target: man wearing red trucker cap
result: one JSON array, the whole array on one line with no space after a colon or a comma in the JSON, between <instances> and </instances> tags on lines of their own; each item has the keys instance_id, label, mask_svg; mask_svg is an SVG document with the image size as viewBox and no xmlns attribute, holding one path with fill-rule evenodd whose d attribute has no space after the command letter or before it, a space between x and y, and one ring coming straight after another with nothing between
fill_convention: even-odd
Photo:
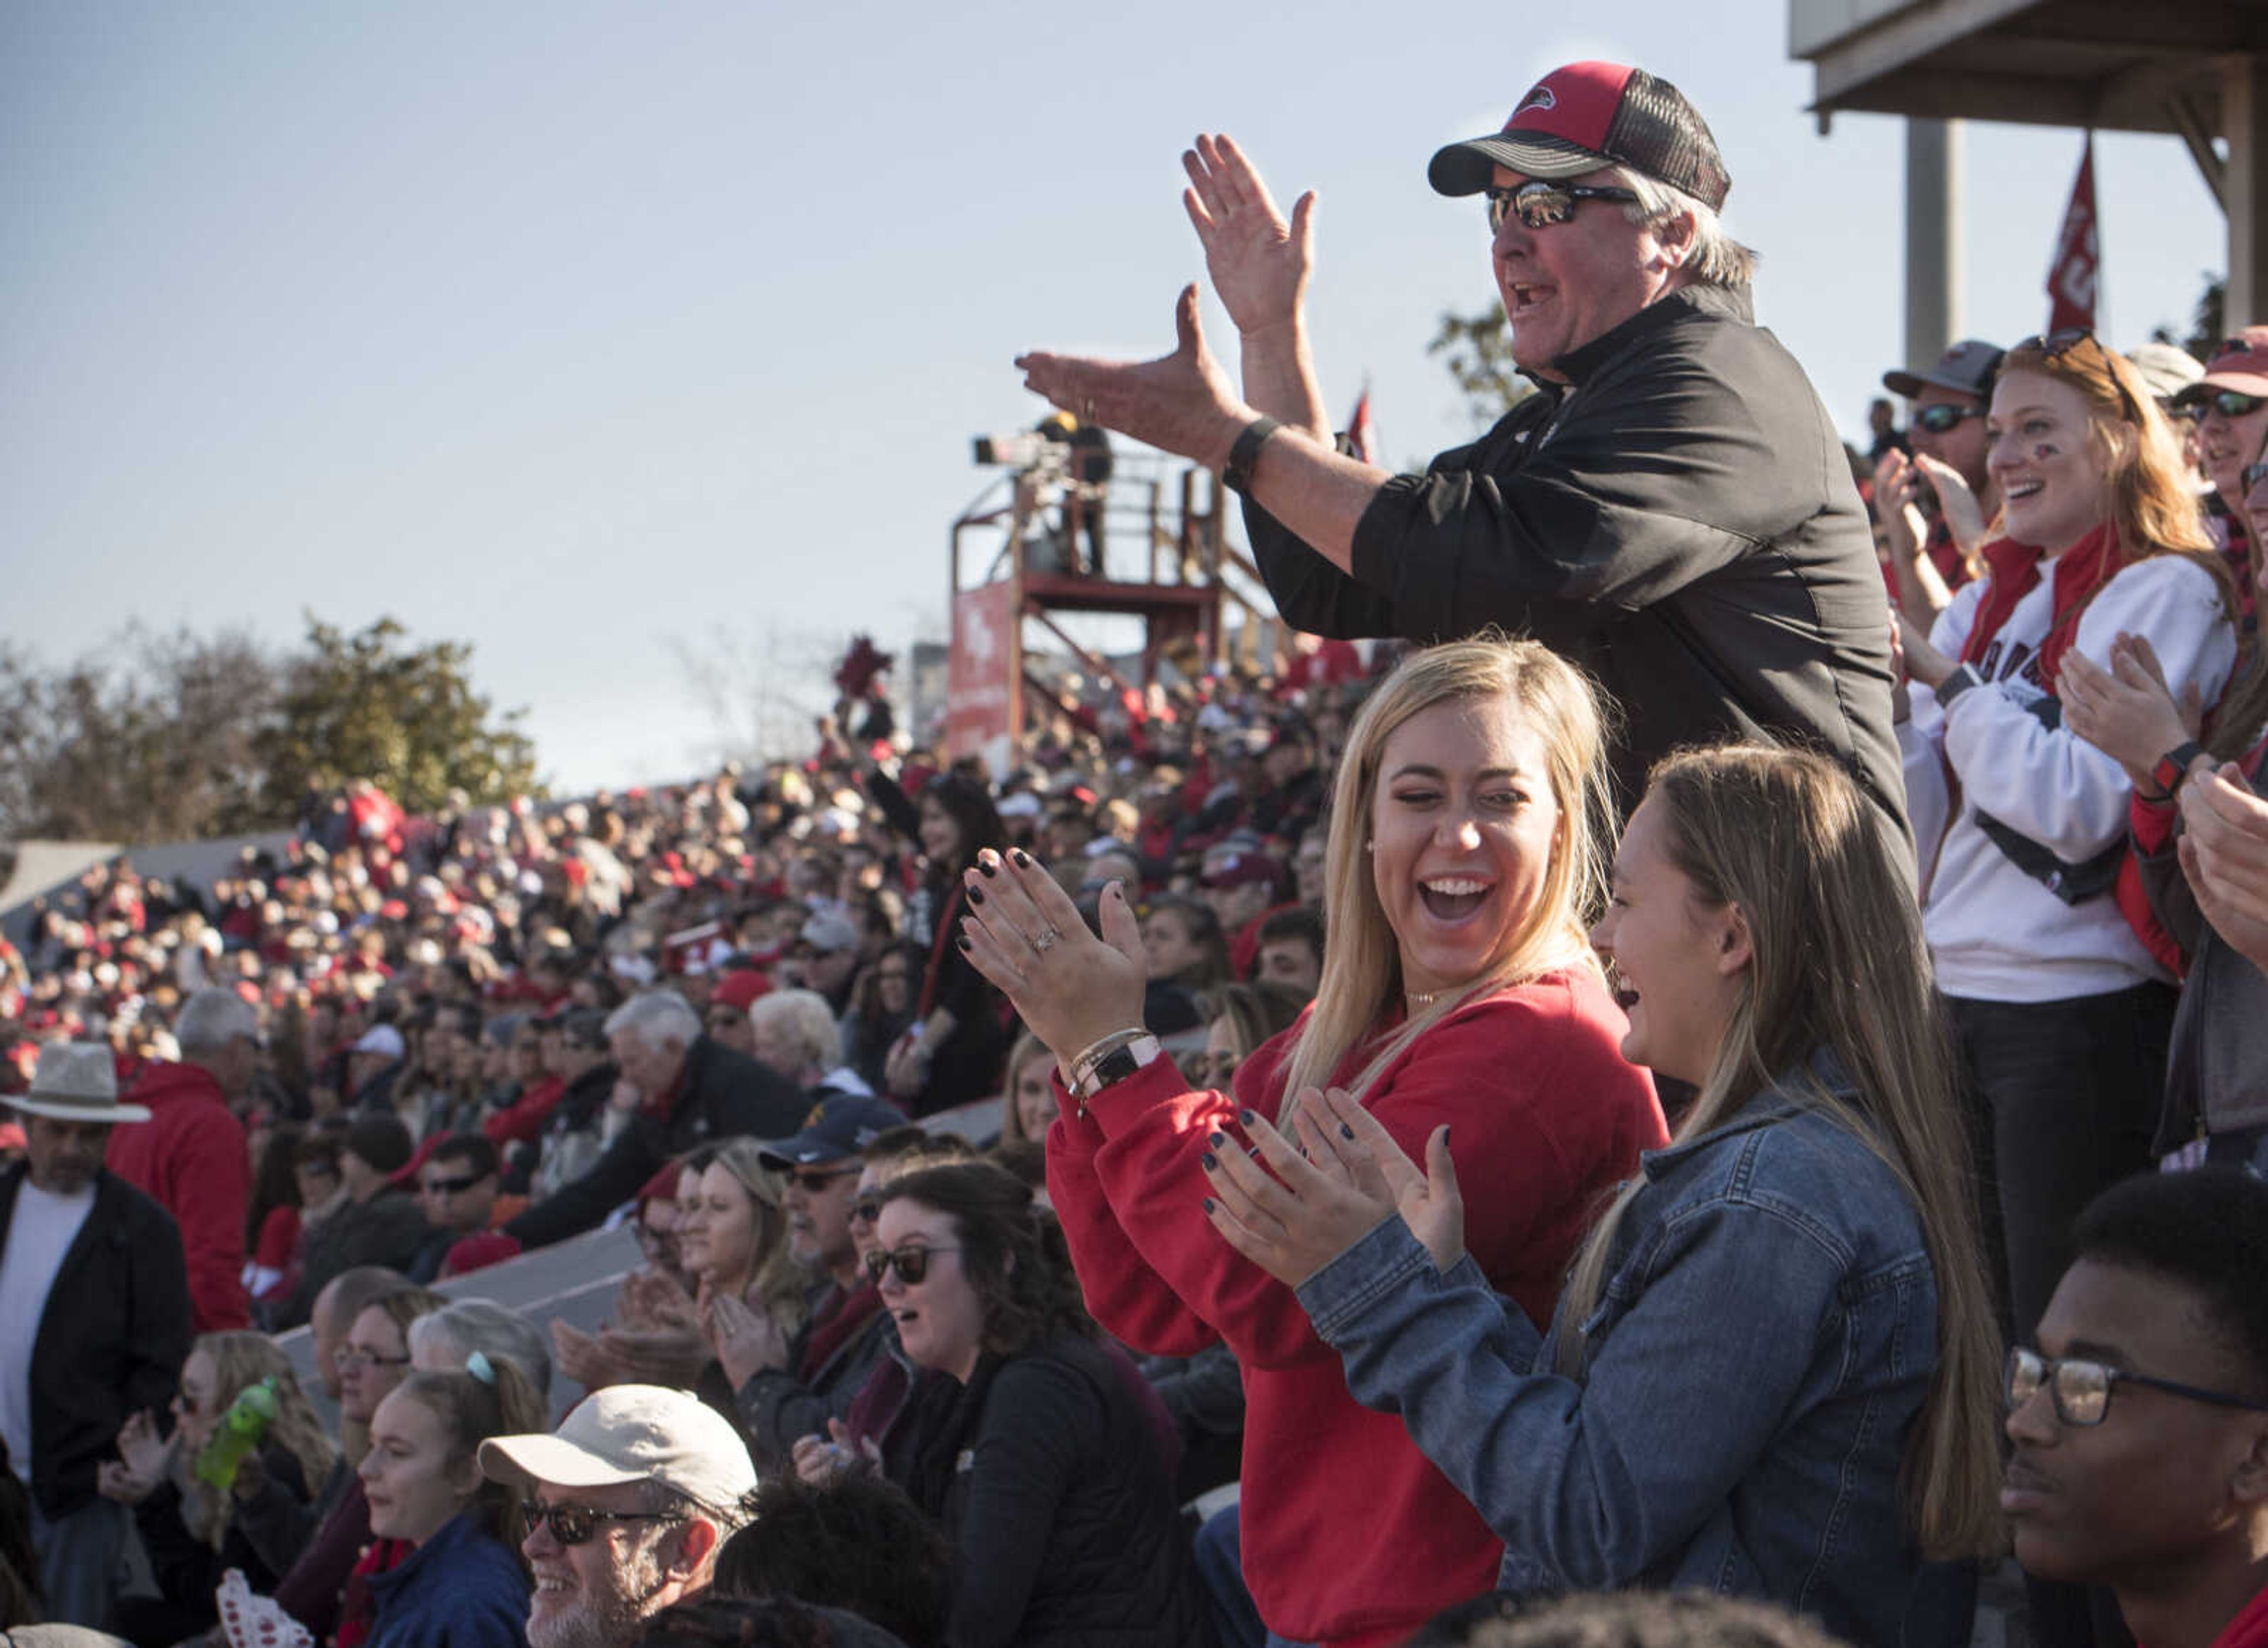
<instances>
[{"instance_id":1,"label":"man wearing red trucker cap","mask_svg":"<svg viewBox=\"0 0 2268 1648\"><path fill-rule=\"evenodd\" d=\"M1394 475L1336 451L1307 346L1303 301L1313 260L1313 194L1283 217L1255 168L1227 137L1203 136L1183 160L1193 186L1184 197L1218 294L1241 335L1242 397L1204 347L1193 285L1182 294L1175 353L1138 365L1035 353L1020 357L1027 385L1084 419L1212 465L1245 496L1248 533L1278 608L1295 627L1329 636L1447 639L1494 625L1528 632L1592 670L1623 704L1628 725L1615 762L1625 799L1635 799L1651 761L1675 747L1736 736L1801 741L1849 767L1901 843L1907 841L1902 776L1892 729L1889 607L1867 520L1837 435L1800 366L1751 316L1752 257L1718 223L1730 179L1705 122L1672 85L1626 65L1581 62L1554 70L1524 92L1503 130L1441 149L1427 173L1438 193L1486 195L1491 261L1518 366L1538 388L1476 444L1439 455L1422 475Z\"/></svg>"}]
</instances>

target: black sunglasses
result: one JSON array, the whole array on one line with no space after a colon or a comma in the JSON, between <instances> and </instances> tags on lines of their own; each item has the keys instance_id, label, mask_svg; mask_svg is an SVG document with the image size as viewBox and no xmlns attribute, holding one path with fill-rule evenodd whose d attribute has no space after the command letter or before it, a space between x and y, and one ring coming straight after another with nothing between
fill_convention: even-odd
<instances>
[{"instance_id":1,"label":"black sunglasses","mask_svg":"<svg viewBox=\"0 0 2268 1648\"><path fill-rule=\"evenodd\" d=\"M1492 232L1500 230L1507 217L1516 215L1526 228L1537 230L1570 221L1580 202L1593 200L1637 203L1638 196L1630 189L1533 180L1513 188L1491 187L1484 191L1487 204L1488 223Z\"/></svg>"},{"instance_id":2,"label":"black sunglasses","mask_svg":"<svg viewBox=\"0 0 2268 1648\"><path fill-rule=\"evenodd\" d=\"M797 1170L789 1172L787 1177L808 1194L822 1194L838 1180L864 1171L863 1165L826 1172L809 1170Z\"/></svg>"},{"instance_id":3,"label":"black sunglasses","mask_svg":"<svg viewBox=\"0 0 2268 1648\"><path fill-rule=\"evenodd\" d=\"M682 1516L675 1512L614 1512L562 1504L545 1505L532 1497L522 1500L520 1508L531 1534L538 1526L548 1526L552 1539L563 1548L582 1545L593 1537L600 1522L681 1521Z\"/></svg>"},{"instance_id":4,"label":"black sunglasses","mask_svg":"<svg viewBox=\"0 0 2268 1648\"><path fill-rule=\"evenodd\" d=\"M926 1276L930 1258L936 1254L960 1252L958 1248L906 1246L893 1251L872 1251L865 1254L863 1262L870 1279L879 1285L886 1274L894 1269L901 1282L909 1286L921 1284Z\"/></svg>"},{"instance_id":5,"label":"black sunglasses","mask_svg":"<svg viewBox=\"0 0 2268 1648\"><path fill-rule=\"evenodd\" d=\"M490 1175L483 1173L468 1175L447 1179L431 1179L422 1181L421 1188L424 1192L455 1195L469 1189L484 1181Z\"/></svg>"},{"instance_id":6,"label":"black sunglasses","mask_svg":"<svg viewBox=\"0 0 2268 1648\"><path fill-rule=\"evenodd\" d=\"M2115 357L2087 327L2068 327L2029 337L2014 346L2009 354L2023 351L2037 352L2044 361L2053 362L2085 345L2090 346L2102 363L2105 372L2116 386L2132 422L2139 425L2145 422L2141 408L2132 395L2112 363ZM2005 357L2001 371L2007 371Z\"/></svg>"},{"instance_id":7,"label":"black sunglasses","mask_svg":"<svg viewBox=\"0 0 2268 1648\"><path fill-rule=\"evenodd\" d=\"M880 1199L872 1197L858 1201L851 1209L850 1217L853 1221L871 1224L878 1220L882 1204Z\"/></svg>"},{"instance_id":8,"label":"black sunglasses","mask_svg":"<svg viewBox=\"0 0 2268 1648\"><path fill-rule=\"evenodd\" d=\"M2061 1423L2080 1428L2099 1425L2106 1419L2113 1387L2123 1382L2213 1405L2253 1411L2268 1411L2268 1403L2127 1372L2087 1358L2046 1358L2035 1350L2012 1347L2006 1361L2005 1396L2011 1411L2025 1403L2044 1385L2050 1389L2057 1415Z\"/></svg>"},{"instance_id":9,"label":"black sunglasses","mask_svg":"<svg viewBox=\"0 0 2268 1648\"><path fill-rule=\"evenodd\" d=\"M1955 428L1963 421L1986 416L1982 408L1961 407L1948 403L1936 403L1915 411L1911 421L1913 425L1933 434L1943 434Z\"/></svg>"},{"instance_id":10,"label":"black sunglasses","mask_svg":"<svg viewBox=\"0 0 2268 1648\"><path fill-rule=\"evenodd\" d=\"M2255 395L2224 387L2207 395L2193 398L2182 409L2186 416L2200 419L2211 412L2217 412L2222 416L2232 420L2246 416L2264 405L2268 405L2268 396Z\"/></svg>"}]
</instances>

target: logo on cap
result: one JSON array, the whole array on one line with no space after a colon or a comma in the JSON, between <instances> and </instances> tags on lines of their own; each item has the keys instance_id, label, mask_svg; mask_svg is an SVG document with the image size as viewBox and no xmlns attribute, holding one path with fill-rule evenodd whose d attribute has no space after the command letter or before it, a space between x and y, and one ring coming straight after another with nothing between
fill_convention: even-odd
<instances>
[{"instance_id":1,"label":"logo on cap","mask_svg":"<svg viewBox=\"0 0 2268 1648\"><path fill-rule=\"evenodd\" d=\"M1530 108L1554 109L1558 106L1556 95L1548 84L1538 84L1526 97L1513 113L1513 120Z\"/></svg>"}]
</instances>

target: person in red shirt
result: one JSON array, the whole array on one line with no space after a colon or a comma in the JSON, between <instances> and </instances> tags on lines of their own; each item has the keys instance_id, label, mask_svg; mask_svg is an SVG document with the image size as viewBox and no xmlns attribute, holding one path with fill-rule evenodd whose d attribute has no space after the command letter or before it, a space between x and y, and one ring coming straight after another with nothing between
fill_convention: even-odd
<instances>
[{"instance_id":1,"label":"person in red shirt","mask_svg":"<svg viewBox=\"0 0 2268 1648\"><path fill-rule=\"evenodd\" d=\"M199 1334L247 1328L252 1324L245 1281L247 1214L250 1201L252 1168L247 1137L231 1106L243 1097L258 1070L261 1037L256 1011L232 989L210 988L193 993L184 1004L174 1031L183 1056L180 1063L152 1062L127 1097L151 1111L150 1125L114 1130L105 1156L107 1167L166 1208L180 1227L188 1275L195 1328Z\"/></svg>"},{"instance_id":2,"label":"person in red shirt","mask_svg":"<svg viewBox=\"0 0 2268 1648\"><path fill-rule=\"evenodd\" d=\"M1270 1631L1297 1642L1366 1644L1399 1641L1443 1608L1491 1587L1502 1548L1475 1510L1418 1452L1397 1419L1356 1405L1335 1355L1314 1333L1292 1291L1218 1240L1200 1205L1214 1152L1244 1147L1239 1130L1288 1126L1324 1085L1350 1090L1409 1149L1452 1122L1459 1159L1492 1187L1473 1249L1491 1284L1546 1314L1599 1199L1668 1136L1649 1079L1618 1052L1626 1026L1587 943L1584 914L1599 885L1604 771L1598 703L1578 673L1539 644L1465 642L1411 655L1370 698L1353 727L1329 808L1330 932L1314 1006L1236 1069L1233 1092L1192 1092L1141 1023L1144 953L1123 887L1103 894L1098 941L1058 887L1027 857L986 854L969 875L960 943L1058 1058L1060 1116L1048 1132L1049 1187L1092 1312L1117 1337L1141 1351L1185 1356L1225 1340L1242 1369L1247 1401L1240 1530L1242 1571Z\"/></svg>"},{"instance_id":3,"label":"person in red shirt","mask_svg":"<svg viewBox=\"0 0 2268 1648\"><path fill-rule=\"evenodd\" d=\"M2233 1166L2134 1177L2104 1193L2082 1213L2073 1236L2073 1260L2058 1285L2031 1345L2010 1351L2007 1376L2008 1459L2000 1497L2020 1563L2036 1578L2109 1585L2137 1640L2146 1648L2262 1648L2268 1644L2268 1185Z\"/></svg>"}]
</instances>

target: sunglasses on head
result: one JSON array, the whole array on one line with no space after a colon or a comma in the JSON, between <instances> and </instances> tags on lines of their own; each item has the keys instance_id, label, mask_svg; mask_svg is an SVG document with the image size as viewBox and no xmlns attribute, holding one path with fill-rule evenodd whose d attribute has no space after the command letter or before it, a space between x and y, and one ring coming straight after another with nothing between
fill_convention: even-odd
<instances>
[{"instance_id":1,"label":"sunglasses on head","mask_svg":"<svg viewBox=\"0 0 2268 1648\"><path fill-rule=\"evenodd\" d=\"M1570 221L1580 202L1594 200L1636 203L1638 198L1635 192L1624 188L1533 180L1513 188L1490 187L1484 191L1491 232L1499 231L1508 217L1517 216L1525 228L1538 230Z\"/></svg>"},{"instance_id":2,"label":"sunglasses on head","mask_svg":"<svg viewBox=\"0 0 2268 1648\"><path fill-rule=\"evenodd\" d=\"M2011 1411L2028 1402L2044 1385L2050 1391L2058 1418L2066 1425L2092 1428L2106 1419L2113 1387L2122 1382L2213 1405L2253 1411L2268 1411L2268 1404L2250 1399L2130 1372L2089 1358L2048 1358L2029 1349L2011 1348L2005 1365L2005 1398Z\"/></svg>"},{"instance_id":3,"label":"sunglasses on head","mask_svg":"<svg viewBox=\"0 0 2268 1648\"><path fill-rule=\"evenodd\" d=\"M895 1250L868 1252L863 1261L870 1279L879 1285L887 1273L894 1270L901 1282L909 1286L919 1284L924 1280L931 1258L938 1254L960 1252L959 1248L905 1246Z\"/></svg>"},{"instance_id":4,"label":"sunglasses on head","mask_svg":"<svg viewBox=\"0 0 2268 1648\"><path fill-rule=\"evenodd\" d=\"M2014 345L2008 354L2027 351L2038 353L2044 362L2055 362L2083 347L2091 348L2117 389L2131 421L2139 425L2144 423L2143 412L2113 364L2114 354L2101 344L2090 330L2081 327L2068 327L2031 336Z\"/></svg>"},{"instance_id":5,"label":"sunglasses on head","mask_svg":"<svg viewBox=\"0 0 2268 1648\"><path fill-rule=\"evenodd\" d=\"M1933 434L1941 434L1950 431L1964 421L1986 416L1982 408L1961 407L1948 403L1936 403L1914 411L1911 420L1913 425Z\"/></svg>"},{"instance_id":6,"label":"sunglasses on head","mask_svg":"<svg viewBox=\"0 0 2268 1648\"><path fill-rule=\"evenodd\" d=\"M545 1505L531 1497L522 1501L520 1509L531 1533L537 1526L548 1526L552 1540L563 1548L586 1543L598 1530L599 1523L645 1521L674 1522L684 1519L676 1512L614 1512L562 1504Z\"/></svg>"}]
</instances>

